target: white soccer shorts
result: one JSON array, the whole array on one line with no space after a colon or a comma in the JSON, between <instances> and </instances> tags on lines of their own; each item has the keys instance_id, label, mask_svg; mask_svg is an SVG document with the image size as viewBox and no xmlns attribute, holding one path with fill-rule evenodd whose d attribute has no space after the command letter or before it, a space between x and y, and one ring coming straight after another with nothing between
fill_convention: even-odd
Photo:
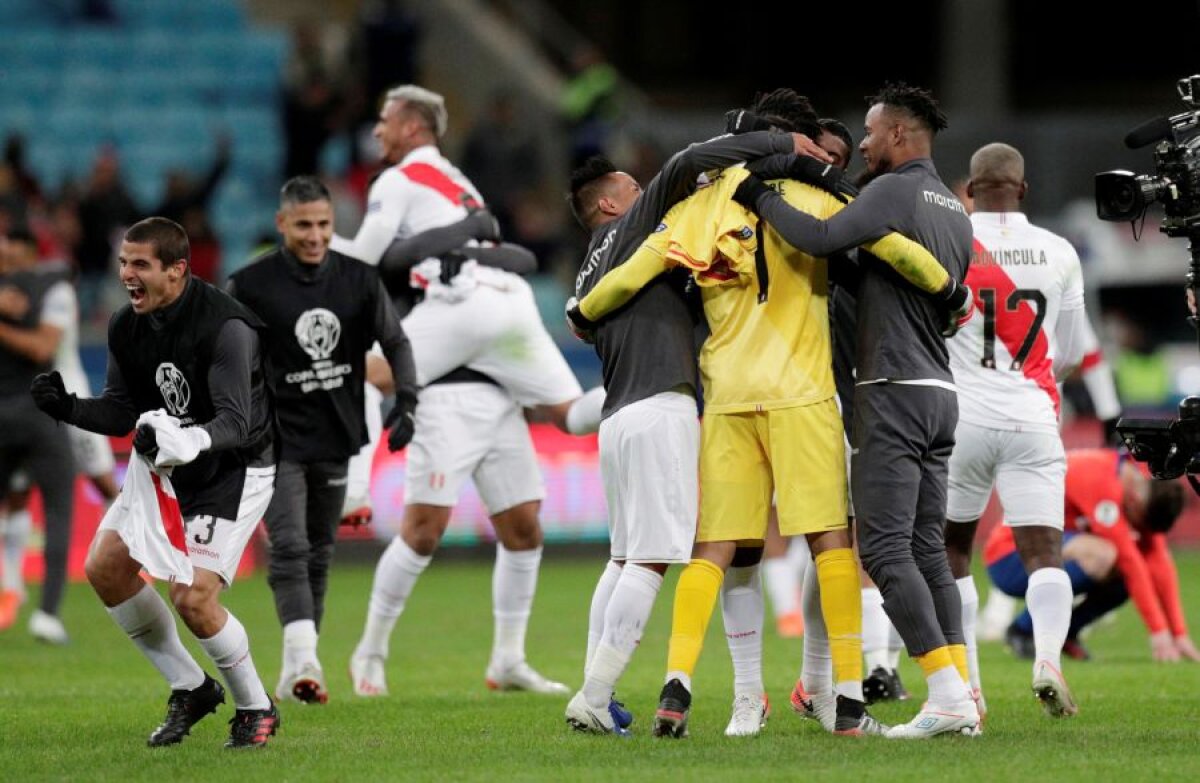
<instances>
[{"instance_id":1,"label":"white soccer shorts","mask_svg":"<svg viewBox=\"0 0 1200 783\"><path fill-rule=\"evenodd\" d=\"M666 392L624 406L602 421L599 432L599 453L609 517L611 558L633 563L686 563L690 561L698 517L700 428L695 400L689 396L673 392Z\"/></svg>"},{"instance_id":2,"label":"white soccer shorts","mask_svg":"<svg viewBox=\"0 0 1200 783\"><path fill-rule=\"evenodd\" d=\"M485 374L505 388L522 407L563 403L582 396L582 389L541 320L532 290L525 281L514 275L493 275L482 281L467 299L452 303L429 298L417 305L402 322L412 346L419 384L423 386L459 367L466 367Z\"/></svg>"},{"instance_id":3,"label":"white soccer shorts","mask_svg":"<svg viewBox=\"0 0 1200 783\"><path fill-rule=\"evenodd\" d=\"M221 519L210 515L200 515L185 519L184 524L190 559L194 568L201 568L218 574L227 586L232 584L245 547L265 513L273 493L276 467L272 466L261 468L247 468L236 520ZM120 532L118 524L107 515L98 529Z\"/></svg>"},{"instance_id":4,"label":"white soccer shorts","mask_svg":"<svg viewBox=\"0 0 1200 783\"><path fill-rule=\"evenodd\" d=\"M415 435L408 447L405 492L406 503L419 503L447 507L456 505L462 484L470 476L490 516L527 502L539 501L546 496L541 474L528 426L519 407L502 388L486 383L449 383L427 387L420 392L415 418Z\"/></svg>"},{"instance_id":5,"label":"white soccer shorts","mask_svg":"<svg viewBox=\"0 0 1200 783\"><path fill-rule=\"evenodd\" d=\"M995 484L1003 510L1003 522L1011 527L1031 525L1051 526L1059 530L1063 529L1066 459L1061 437L1056 433L995 430L959 420L955 436L956 442L949 461L947 517L950 522L967 522L981 518Z\"/></svg>"}]
</instances>

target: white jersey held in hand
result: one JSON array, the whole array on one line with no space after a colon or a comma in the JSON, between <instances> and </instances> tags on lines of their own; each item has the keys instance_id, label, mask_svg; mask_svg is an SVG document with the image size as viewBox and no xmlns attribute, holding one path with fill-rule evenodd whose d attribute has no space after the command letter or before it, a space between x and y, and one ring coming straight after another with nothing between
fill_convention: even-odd
<instances>
[{"instance_id":1,"label":"white jersey held in hand","mask_svg":"<svg viewBox=\"0 0 1200 783\"><path fill-rule=\"evenodd\" d=\"M993 213L977 212L970 215L974 229L974 246L966 284L971 288L977 312L947 344L959 400L959 419L993 429L1057 433L1060 404L1057 380L1080 362L1087 328L1080 263L1076 252L1065 239L1031 224L1022 212Z\"/></svg>"}]
</instances>

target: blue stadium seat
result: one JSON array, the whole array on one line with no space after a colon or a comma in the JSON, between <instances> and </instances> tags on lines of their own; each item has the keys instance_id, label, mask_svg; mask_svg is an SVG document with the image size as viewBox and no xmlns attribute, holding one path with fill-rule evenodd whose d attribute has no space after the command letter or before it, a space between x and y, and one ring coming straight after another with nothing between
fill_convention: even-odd
<instances>
[{"instance_id":1,"label":"blue stadium seat","mask_svg":"<svg viewBox=\"0 0 1200 783\"><path fill-rule=\"evenodd\" d=\"M245 24L245 15L239 0L206 0L202 2L195 2L187 3L185 13L190 29L197 31L209 30L227 33L244 28Z\"/></svg>"}]
</instances>

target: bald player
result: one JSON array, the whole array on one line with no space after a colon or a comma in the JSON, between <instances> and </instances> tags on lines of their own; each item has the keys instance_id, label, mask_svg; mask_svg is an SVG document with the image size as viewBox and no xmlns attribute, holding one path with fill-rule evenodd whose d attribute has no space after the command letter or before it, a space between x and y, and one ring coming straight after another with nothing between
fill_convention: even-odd
<instances>
[{"instance_id":1,"label":"bald player","mask_svg":"<svg viewBox=\"0 0 1200 783\"><path fill-rule=\"evenodd\" d=\"M989 143L971 157L967 194L974 200L972 258L966 282L974 294L978 311L948 344L959 403L959 418L949 465L946 538L947 555L962 598L963 618L972 687L983 711L974 629L979 598L970 573L971 548L977 526L994 485L1029 579L1025 598L1033 623L1036 650L1032 686L1049 715L1060 717L1075 715L1076 707L1061 671L1060 654L1072 618L1072 583L1062 559L1066 459L1058 425L1060 402L1057 381L1077 367L1086 353L1088 328L1085 311L1080 264L1076 251L1061 237L1031 224L1019 208L1028 189L1021 153L1005 143Z\"/></svg>"}]
</instances>

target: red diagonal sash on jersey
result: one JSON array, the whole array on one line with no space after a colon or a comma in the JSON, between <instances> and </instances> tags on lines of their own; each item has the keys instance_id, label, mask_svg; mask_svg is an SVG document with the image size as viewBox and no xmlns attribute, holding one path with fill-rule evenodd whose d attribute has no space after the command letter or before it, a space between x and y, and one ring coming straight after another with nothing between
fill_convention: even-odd
<instances>
[{"instance_id":1,"label":"red diagonal sash on jersey","mask_svg":"<svg viewBox=\"0 0 1200 783\"><path fill-rule=\"evenodd\" d=\"M414 182L432 189L457 205L474 209L482 206L470 193L436 167L425 163L411 163L398 168L404 175Z\"/></svg>"},{"instance_id":2,"label":"red diagonal sash on jersey","mask_svg":"<svg viewBox=\"0 0 1200 783\"><path fill-rule=\"evenodd\" d=\"M1001 341L1012 357L1017 356L1036 319L1033 308L1026 299L1018 301L1015 310L1008 307L1010 297L1018 288L1000 264L992 263L971 263L966 282L974 293L976 307L984 313L984 303L980 295L981 289L990 288L996 292L995 305L998 311L995 320L996 338ZM1060 399L1053 373L1052 363L1048 354L1048 343L1044 330L1039 328L1031 348L1021 368L1023 375L1036 383L1053 401L1056 416L1060 409ZM977 240L973 240L973 254L976 259L990 257L988 250Z\"/></svg>"},{"instance_id":3,"label":"red diagonal sash on jersey","mask_svg":"<svg viewBox=\"0 0 1200 783\"><path fill-rule=\"evenodd\" d=\"M153 483L159 511L168 540L175 549L187 555L188 553L180 507L177 499L165 491L158 474L151 470L150 475Z\"/></svg>"}]
</instances>

